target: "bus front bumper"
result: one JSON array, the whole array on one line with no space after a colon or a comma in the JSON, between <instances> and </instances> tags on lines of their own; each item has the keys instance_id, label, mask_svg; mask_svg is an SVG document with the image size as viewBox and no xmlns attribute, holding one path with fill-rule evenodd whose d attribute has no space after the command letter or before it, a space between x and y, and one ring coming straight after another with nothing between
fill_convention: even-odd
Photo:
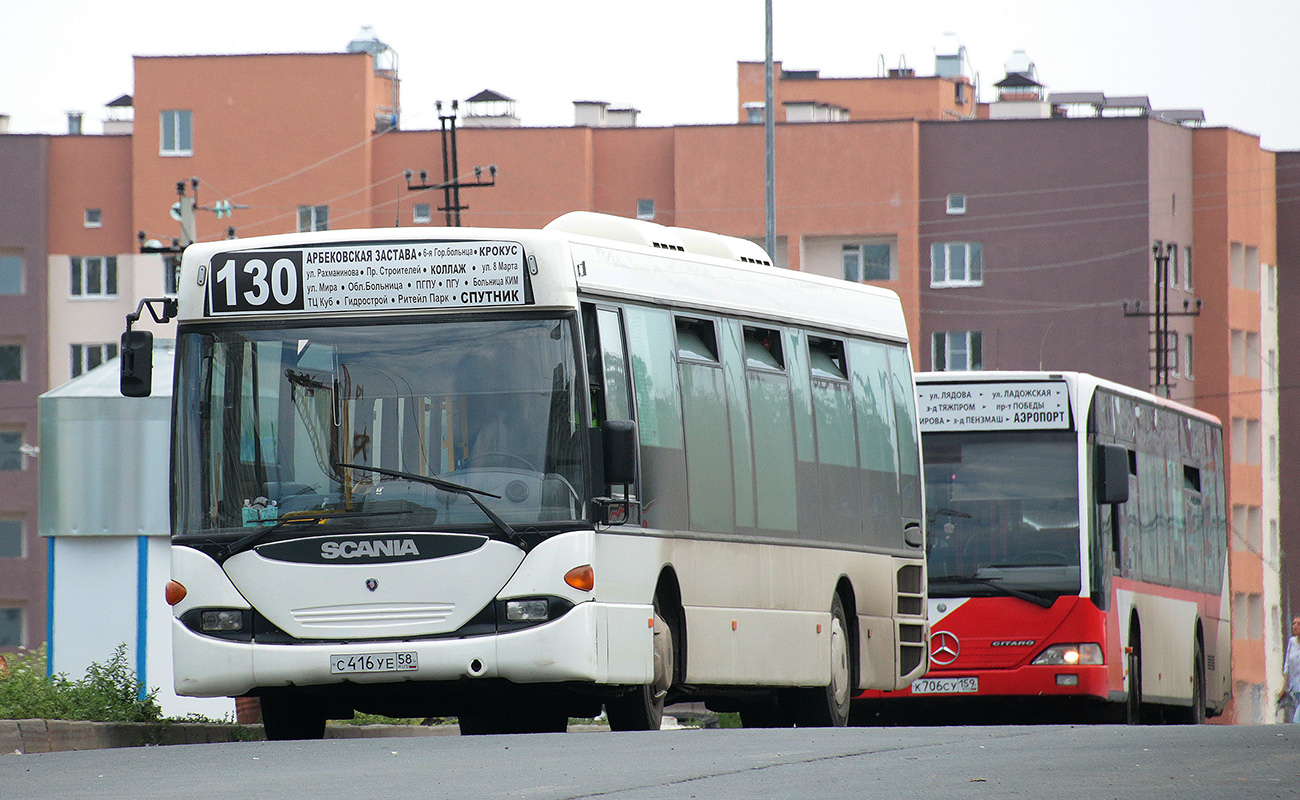
<instances>
[{"instance_id":1,"label":"bus front bumper","mask_svg":"<svg viewBox=\"0 0 1300 800\"><path fill-rule=\"evenodd\" d=\"M519 683L539 683L569 681L627 685L650 682L652 674L653 630L646 624L654 609L649 606L589 602L580 603L560 618L538 626L502 634L460 638L401 640L374 640L331 643L262 644L226 640L197 634L174 618L172 627L175 692L179 695L203 697L244 695L260 688L356 683L443 682L497 678Z\"/></svg>"},{"instance_id":2,"label":"bus front bumper","mask_svg":"<svg viewBox=\"0 0 1300 800\"><path fill-rule=\"evenodd\" d=\"M1001 697L1093 697L1104 700L1116 699L1110 689L1107 665L1048 666L1027 665L1018 668L991 670L960 670L948 671L932 670L908 687L894 691L864 692L860 699L914 699L939 700L948 698ZM970 682L971 677L978 681L977 686Z\"/></svg>"}]
</instances>

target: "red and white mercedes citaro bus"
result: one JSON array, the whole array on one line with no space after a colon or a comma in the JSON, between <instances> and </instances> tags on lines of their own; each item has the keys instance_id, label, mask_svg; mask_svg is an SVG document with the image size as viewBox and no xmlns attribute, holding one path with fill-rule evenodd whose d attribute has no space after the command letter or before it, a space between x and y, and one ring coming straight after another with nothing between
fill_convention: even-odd
<instances>
[{"instance_id":1,"label":"red and white mercedes citaro bus","mask_svg":"<svg viewBox=\"0 0 1300 800\"><path fill-rule=\"evenodd\" d=\"M926 488L928 572L929 672L903 690L866 692L856 701L855 718L867 723L902 724L995 721L1198 721L1221 713L1231 693L1228 559L1222 430L1217 418L1169 400L1080 373L1012 372L941 372L916 375Z\"/></svg>"}]
</instances>

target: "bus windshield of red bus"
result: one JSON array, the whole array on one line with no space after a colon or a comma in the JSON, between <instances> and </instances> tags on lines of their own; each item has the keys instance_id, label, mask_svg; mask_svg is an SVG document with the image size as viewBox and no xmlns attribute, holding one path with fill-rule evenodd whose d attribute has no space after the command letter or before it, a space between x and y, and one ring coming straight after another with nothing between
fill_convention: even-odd
<instances>
[{"instance_id":1,"label":"bus windshield of red bus","mask_svg":"<svg viewBox=\"0 0 1300 800\"><path fill-rule=\"evenodd\" d=\"M584 519L586 430L583 394L578 388L574 319L454 319L443 322L230 329L183 333L178 340L175 463L177 533L240 537L265 526L273 538L336 530L471 530L499 528L479 501L508 524L537 528Z\"/></svg>"},{"instance_id":2,"label":"bus windshield of red bus","mask_svg":"<svg viewBox=\"0 0 1300 800\"><path fill-rule=\"evenodd\" d=\"M1075 434L1067 431L925 433L923 438L929 539L928 565L931 597L956 597L1028 593L1038 598L1078 593L1081 587L1077 447Z\"/></svg>"}]
</instances>

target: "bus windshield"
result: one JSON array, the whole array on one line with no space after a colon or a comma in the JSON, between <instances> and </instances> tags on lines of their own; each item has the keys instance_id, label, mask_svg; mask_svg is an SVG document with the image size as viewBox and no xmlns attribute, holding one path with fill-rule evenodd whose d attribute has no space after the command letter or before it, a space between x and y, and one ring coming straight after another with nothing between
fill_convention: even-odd
<instances>
[{"instance_id":1,"label":"bus windshield","mask_svg":"<svg viewBox=\"0 0 1300 800\"><path fill-rule=\"evenodd\" d=\"M1080 592L1079 504L1076 435L1067 431L1002 432L926 433L923 438L927 505L929 520L929 592L931 597L1008 595L1039 599Z\"/></svg>"},{"instance_id":2,"label":"bus windshield","mask_svg":"<svg viewBox=\"0 0 1300 800\"><path fill-rule=\"evenodd\" d=\"M575 318L509 318L431 322L183 331L178 339L174 463L176 534L241 537L264 527L270 538L346 531L483 530L568 522L585 519L584 464L587 426L576 373Z\"/></svg>"}]
</instances>

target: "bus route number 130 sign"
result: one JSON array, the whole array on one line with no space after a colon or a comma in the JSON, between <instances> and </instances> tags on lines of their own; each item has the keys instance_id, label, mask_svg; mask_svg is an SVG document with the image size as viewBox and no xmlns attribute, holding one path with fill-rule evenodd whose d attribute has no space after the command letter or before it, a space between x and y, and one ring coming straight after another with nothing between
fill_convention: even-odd
<instances>
[{"instance_id":1,"label":"bus route number 130 sign","mask_svg":"<svg viewBox=\"0 0 1300 800\"><path fill-rule=\"evenodd\" d=\"M440 309L521 304L526 303L523 248L518 242L432 242L382 243L225 252L214 256L210 265L209 296L210 314L341 312Z\"/></svg>"}]
</instances>

